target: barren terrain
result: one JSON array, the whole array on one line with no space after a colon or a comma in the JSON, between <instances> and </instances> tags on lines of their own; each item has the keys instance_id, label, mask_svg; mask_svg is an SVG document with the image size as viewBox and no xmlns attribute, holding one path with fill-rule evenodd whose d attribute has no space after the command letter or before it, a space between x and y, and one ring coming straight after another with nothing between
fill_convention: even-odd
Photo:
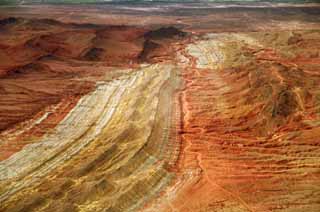
<instances>
[{"instance_id":1,"label":"barren terrain","mask_svg":"<svg viewBox=\"0 0 320 212\"><path fill-rule=\"evenodd\" d=\"M307 6L284 6L256 8L249 7L203 8L176 7L160 8L101 6L43 6L0 7L0 211L146 211L150 212L167 211L191 212L214 211L306 211L315 212L320 211L320 34L319 5L314 4Z\"/></svg>"}]
</instances>

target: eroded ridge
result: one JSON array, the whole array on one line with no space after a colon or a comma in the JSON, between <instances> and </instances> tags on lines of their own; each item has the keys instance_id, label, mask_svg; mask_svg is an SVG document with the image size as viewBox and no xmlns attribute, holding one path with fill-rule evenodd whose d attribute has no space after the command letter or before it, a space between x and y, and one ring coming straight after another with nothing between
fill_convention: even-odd
<instances>
[{"instance_id":1,"label":"eroded ridge","mask_svg":"<svg viewBox=\"0 0 320 212\"><path fill-rule=\"evenodd\" d=\"M27 146L8 159L1 162L1 201L7 204L1 204L1 210L7 211L20 210L55 211L70 208L87 211L129 211L141 206L146 200L154 195L169 182L173 175L168 172L166 167L167 161L172 161L170 155L171 150L167 148L170 135L171 122L167 116L171 116L171 107L165 104L171 104L172 95L178 84L172 65L150 65L137 70L116 80L98 83L94 91L81 98L77 104L57 127L51 132L45 135L36 142ZM60 193L60 189L67 189L66 193Z\"/></svg>"},{"instance_id":2,"label":"eroded ridge","mask_svg":"<svg viewBox=\"0 0 320 212\"><path fill-rule=\"evenodd\" d=\"M189 45L179 56L184 61L190 61L182 73L184 87L180 93L182 105L183 125L181 134L182 146L179 165L178 177L174 184L169 187L163 197L164 201L158 201L157 207L165 211L319 211L320 206L317 200L320 194L319 135L319 96L320 88L318 83L320 79L319 70L320 59L319 54L319 31L290 31L288 32L250 33L228 33L208 34Z\"/></svg>"},{"instance_id":3,"label":"eroded ridge","mask_svg":"<svg viewBox=\"0 0 320 212\"><path fill-rule=\"evenodd\" d=\"M1 38L0 45L0 125L0 211L148 211L179 211L183 212L218 211L319 211L319 166L320 154L319 150L320 74L320 51L319 30L302 30L301 24L292 31L288 31L291 25L276 28L283 31L255 32L259 27L239 30L247 33L200 33L211 31L234 31L222 24L214 30L188 28L190 35L172 26L153 29L145 27L66 23L48 19L7 18L0 21ZM307 28L317 25L310 21Z\"/></svg>"}]
</instances>

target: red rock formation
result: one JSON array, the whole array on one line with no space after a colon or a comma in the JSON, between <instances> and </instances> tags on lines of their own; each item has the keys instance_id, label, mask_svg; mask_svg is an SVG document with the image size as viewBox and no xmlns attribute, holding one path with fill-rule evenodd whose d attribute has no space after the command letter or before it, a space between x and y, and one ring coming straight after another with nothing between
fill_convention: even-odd
<instances>
[{"instance_id":1,"label":"red rock formation","mask_svg":"<svg viewBox=\"0 0 320 212\"><path fill-rule=\"evenodd\" d=\"M176 197L172 197L165 211L206 211L231 210L250 211L301 210L305 208L315 212L319 206L314 202L318 199L319 177L318 149L319 125L317 108L320 102L316 99L320 88L317 82L320 80L318 70L310 71L312 67L303 62L309 59L308 53L319 47L318 42L310 38L306 43L312 42L315 46L305 47L303 51L307 55L289 60L280 55L281 49L273 49L259 50L267 55L250 53L250 50L242 48L240 54L246 55L249 62L242 64L232 63L232 68L225 66L219 69L196 68L196 59L186 55L192 62L182 73L185 85L181 92L181 100L183 116L183 121L181 133L182 141L182 149L180 155L180 161L177 165L178 174L177 185L182 182L183 186L177 190ZM232 44L232 37L223 41L226 46ZM221 52L227 57L231 57L235 53ZM209 58L210 50L203 50ZM237 51L233 43L232 52Z\"/></svg>"},{"instance_id":2,"label":"red rock formation","mask_svg":"<svg viewBox=\"0 0 320 212\"><path fill-rule=\"evenodd\" d=\"M117 67L132 67L137 66L137 62L143 62L148 59L139 57L144 51L156 58L164 55L168 58L175 53L168 50L163 46L168 46L172 35L166 37L168 43L164 42L157 44L161 51L157 52L145 45L146 39L154 39L149 36L147 29L135 27L119 26L108 26L88 24L67 24L48 19L37 19L29 20L21 18L7 18L0 21L1 38L0 45L0 90L1 94L0 101L0 129L2 139L7 140L10 133L21 128L19 135L11 135L10 141L0 144L0 160L6 159L26 145L25 137L30 143L30 136L38 137L43 135L46 131L55 127L74 106L79 98L93 89L97 81L108 72L110 66ZM31 125L48 112L50 113L39 124ZM50 108L55 108L53 112Z\"/></svg>"},{"instance_id":3,"label":"red rock formation","mask_svg":"<svg viewBox=\"0 0 320 212\"><path fill-rule=\"evenodd\" d=\"M0 21L0 164L0 202L0 211L36 211L85 210L135 211L139 209L149 211L300 211L319 211L319 145L320 57L319 32L315 30L300 30L304 28L318 28L310 18L316 17L310 14L302 26L294 22L285 25L279 20L261 25L262 18L257 11L250 11L252 23L242 17L242 9L235 9L233 14L218 13L196 18L180 17L186 29L194 32L192 37L173 27L147 27L142 17L127 15L115 23L133 23L140 26L108 26L96 24L75 24L46 19L7 18ZM86 20L102 24L111 17L101 20L94 10L85 14L78 22ZM198 35L203 32L257 31L267 28L283 31ZM73 115L64 125L59 125L74 107L80 113L80 127ZM177 17L164 17L154 16L154 24L176 23ZM45 155L42 159L29 148L26 152L20 151L30 146ZM81 97L88 97L88 104L79 104ZM17 175L13 172L4 172L17 165ZM74 20L69 14L60 20ZM15 160L14 153L25 160ZM52 139L46 145L46 140L51 134ZM65 13L64 9L58 10L56 14ZM39 13L51 11L49 7ZM59 128L58 133L49 133ZM73 138L74 133L79 137Z\"/></svg>"}]
</instances>

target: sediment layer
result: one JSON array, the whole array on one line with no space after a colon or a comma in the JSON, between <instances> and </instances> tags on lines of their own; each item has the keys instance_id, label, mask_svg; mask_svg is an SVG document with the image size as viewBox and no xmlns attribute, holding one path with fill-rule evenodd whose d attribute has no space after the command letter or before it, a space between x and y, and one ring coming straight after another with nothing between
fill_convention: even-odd
<instances>
[{"instance_id":1,"label":"sediment layer","mask_svg":"<svg viewBox=\"0 0 320 212\"><path fill-rule=\"evenodd\" d=\"M162 107L166 104L170 104L173 93L178 82L175 80L173 67L169 65L152 65L138 70L111 82L99 82L95 90L80 99L77 104L53 131L1 163L1 200L8 203L4 209L8 211L20 210L55 211L72 207L87 211L99 211L103 210L118 211L138 207L151 197L141 198L144 193L155 193L169 182L173 175L166 171L166 161L172 159L168 154L173 151L166 148L166 152L162 152L168 144L171 124L170 120L165 120L166 116L171 116L171 107ZM57 183L63 185L67 182L69 192L65 193L58 202L52 192L57 193L56 189L44 189L54 187ZM28 193L29 198L17 205L9 203L24 197ZM99 191L101 183L106 187ZM70 203L70 198L74 199L74 204ZM75 196L76 191L82 191ZM16 193L23 189L21 193Z\"/></svg>"},{"instance_id":2,"label":"sediment layer","mask_svg":"<svg viewBox=\"0 0 320 212\"><path fill-rule=\"evenodd\" d=\"M150 206L149 211L155 211L156 207L166 211L318 211L320 207L317 201L319 195L319 173L320 167L318 162L320 157L318 137L319 127L319 84L315 82L320 80L318 70L320 59L318 54L319 42L319 31L291 31L289 32L208 34L187 47L180 58L189 58L189 64L182 73L185 88L180 92L183 116L182 135L182 147L177 168L177 180L167 191L157 206Z\"/></svg>"},{"instance_id":3,"label":"sediment layer","mask_svg":"<svg viewBox=\"0 0 320 212\"><path fill-rule=\"evenodd\" d=\"M6 18L0 21L0 195L0 211L173 211L319 211L319 133L320 91L319 82L320 48L318 19L310 20L311 14L306 15L306 19L298 23L293 20L287 25L277 16L276 21L266 26L271 31L265 32L263 25L255 25L261 18L257 11L246 12L246 17L255 17L253 23L242 29L248 20L241 19L238 27L224 26L240 14L243 9L237 9L234 16L224 14L230 19L211 24L204 18L220 16L218 14L198 17L172 16L167 21L156 19L151 27L148 21L129 26L108 26L100 24L68 23L47 19ZM185 31L168 25L159 27L173 21L180 22ZM69 13L59 20L74 20ZM299 19L301 13L289 17ZM142 19L138 17L130 22Z\"/></svg>"}]
</instances>

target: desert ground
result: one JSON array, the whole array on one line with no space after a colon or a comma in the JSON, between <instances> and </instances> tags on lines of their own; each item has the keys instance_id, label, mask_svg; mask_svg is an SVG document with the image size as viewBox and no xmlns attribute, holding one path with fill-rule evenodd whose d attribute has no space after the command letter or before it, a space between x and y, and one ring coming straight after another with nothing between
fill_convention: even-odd
<instances>
[{"instance_id":1,"label":"desert ground","mask_svg":"<svg viewBox=\"0 0 320 212\"><path fill-rule=\"evenodd\" d=\"M225 4L164 4L148 5L102 4L98 5L33 5L0 7L0 211L11 212L56 211L161 212L320 212L320 4L263 4L247 5Z\"/></svg>"}]
</instances>

